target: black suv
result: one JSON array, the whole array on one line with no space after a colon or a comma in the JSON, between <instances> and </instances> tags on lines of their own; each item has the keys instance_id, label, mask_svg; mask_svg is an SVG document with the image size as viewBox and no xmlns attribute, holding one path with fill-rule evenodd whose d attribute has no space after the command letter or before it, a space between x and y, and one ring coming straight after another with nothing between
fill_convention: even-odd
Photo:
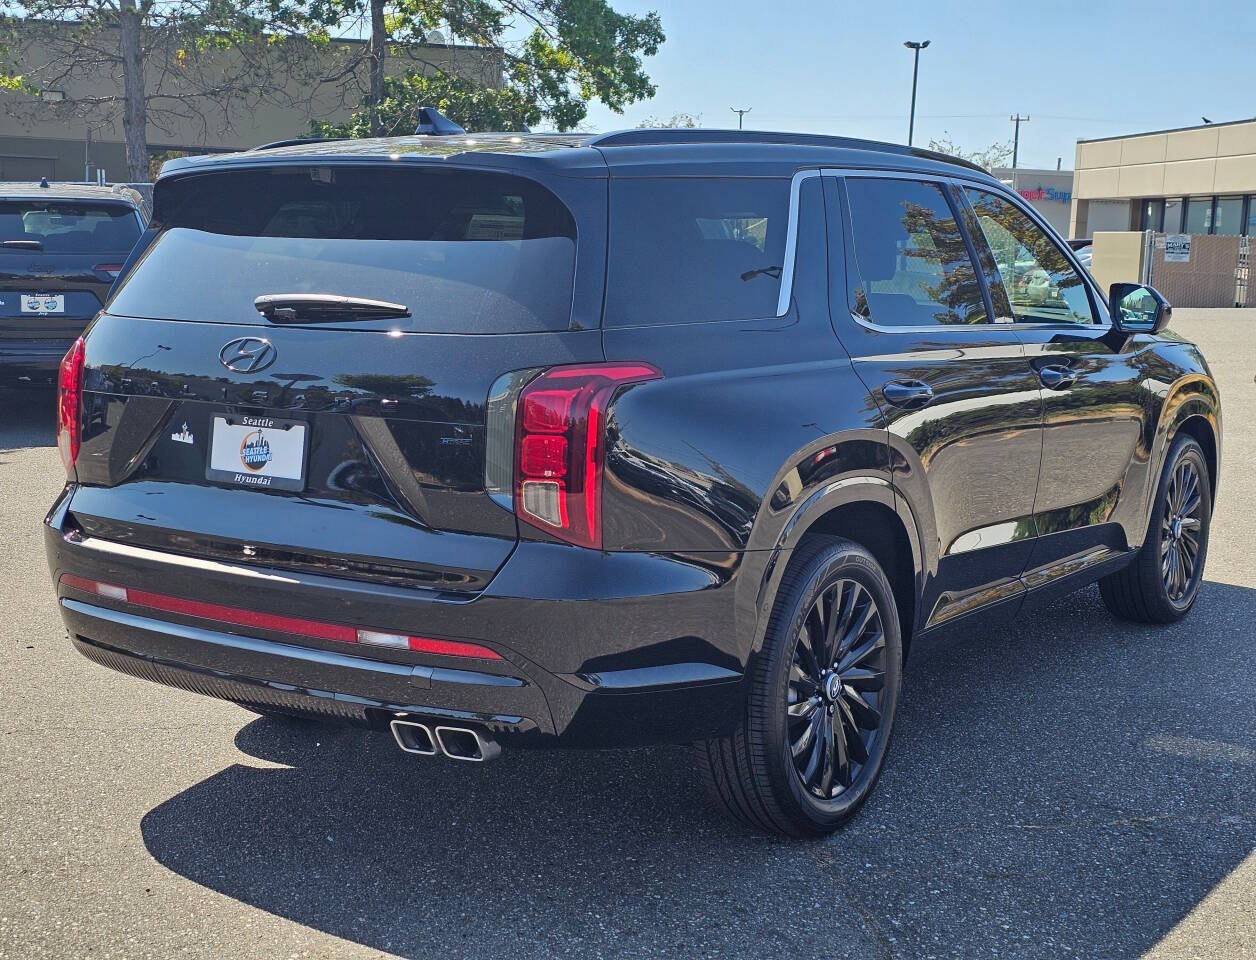
<instances>
[{"instance_id":1,"label":"black suv","mask_svg":"<svg viewBox=\"0 0 1256 960\"><path fill-rule=\"evenodd\" d=\"M70 480L46 519L47 557L71 640L86 657L121 672L234 701L254 711L351 721L390 731L405 751L477 762L515 745L603 747L690 741L717 802L747 824L798 836L833 830L867 797L887 754L908 647L919 635L977 614L1008 617L1095 581L1117 616L1161 624L1185 615L1200 589L1220 455L1219 393L1198 348L1162 331L1170 310L1154 290L1124 284L1106 296L1031 208L980 169L917 149L817 136L642 130L601 136L482 135L303 144L168 163L155 188L155 214L107 307L63 363L59 439Z\"/></svg>"},{"instance_id":2,"label":"black suv","mask_svg":"<svg viewBox=\"0 0 1256 960\"><path fill-rule=\"evenodd\" d=\"M107 292L144 227L143 198L130 188L47 182L39 183L0 183L0 383L27 380L46 382L56 375L60 360L102 306Z\"/></svg>"}]
</instances>

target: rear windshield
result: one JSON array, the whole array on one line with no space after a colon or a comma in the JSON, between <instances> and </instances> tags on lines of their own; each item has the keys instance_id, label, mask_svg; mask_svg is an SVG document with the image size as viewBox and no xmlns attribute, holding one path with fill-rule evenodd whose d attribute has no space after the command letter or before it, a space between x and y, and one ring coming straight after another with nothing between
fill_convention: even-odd
<instances>
[{"instance_id":1,"label":"rear windshield","mask_svg":"<svg viewBox=\"0 0 1256 960\"><path fill-rule=\"evenodd\" d=\"M110 305L110 313L142 317L238 323L266 323L253 305L259 295L328 294L404 304L411 316L351 322L351 328L480 333L562 330L569 326L576 245L575 223L568 209L547 189L526 179L500 174L340 167L301 167L209 175L176 188L161 212L162 231Z\"/></svg>"},{"instance_id":2,"label":"rear windshield","mask_svg":"<svg viewBox=\"0 0 1256 960\"><path fill-rule=\"evenodd\" d=\"M127 205L70 201L23 200L19 201L0 201L0 242L18 241L7 246L0 246L0 250L41 250L46 253L124 253L129 251L140 235L140 225L134 210Z\"/></svg>"},{"instance_id":3,"label":"rear windshield","mask_svg":"<svg viewBox=\"0 0 1256 960\"><path fill-rule=\"evenodd\" d=\"M611 183L609 262L605 314L606 326L628 326L762 318L776 315L788 226L790 181L786 179L618 179Z\"/></svg>"}]
</instances>

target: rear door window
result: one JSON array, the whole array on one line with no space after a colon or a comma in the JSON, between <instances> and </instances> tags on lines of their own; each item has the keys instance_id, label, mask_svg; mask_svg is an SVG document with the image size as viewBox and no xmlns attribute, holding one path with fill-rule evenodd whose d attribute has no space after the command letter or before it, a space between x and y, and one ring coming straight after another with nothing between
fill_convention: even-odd
<instances>
[{"instance_id":1,"label":"rear door window","mask_svg":"<svg viewBox=\"0 0 1256 960\"><path fill-rule=\"evenodd\" d=\"M130 206L123 204L106 204L63 201L0 201L0 242L11 244L6 249L34 250L49 254L81 253L86 254L128 252L139 237L141 230L137 215Z\"/></svg>"},{"instance_id":2,"label":"rear door window","mask_svg":"<svg viewBox=\"0 0 1256 960\"><path fill-rule=\"evenodd\" d=\"M255 297L284 294L328 294L404 304L411 316L355 322L351 328L470 333L559 331L569 327L576 248L576 226L570 211L545 187L524 178L492 173L401 170L376 167L281 168L210 175L185 186L176 183L162 214L161 232L109 306L110 313L151 318L240 323L265 323L254 306Z\"/></svg>"},{"instance_id":3,"label":"rear door window","mask_svg":"<svg viewBox=\"0 0 1256 960\"><path fill-rule=\"evenodd\" d=\"M628 178L612 180L610 190L610 233L605 318L606 326L631 326L761 318L775 315L779 297L789 213L790 183L788 179L717 178Z\"/></svg>"},{"instance_id":4,"label":"rear door window","mask_svg":"<svg viewBox=\"0 0 1256 960\"><path fill-rule=\"evenodd\" d=\"M858 268L859 284L854 295L854 310L875 324L889 326L923 326L935 324L968 324L988 322L984 296L963 235L943 190L939 184L905 180L852 177L847 180L854 257Z\"/></svg>"}]
</instances>

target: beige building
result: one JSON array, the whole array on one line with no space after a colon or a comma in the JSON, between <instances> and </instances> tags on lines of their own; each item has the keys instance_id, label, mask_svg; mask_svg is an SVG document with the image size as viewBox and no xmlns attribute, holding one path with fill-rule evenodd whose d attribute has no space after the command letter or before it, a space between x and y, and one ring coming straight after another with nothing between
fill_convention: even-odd
<instances>
[{"instance_id":1,"label":"beige building","mask_svg":"<svg viewBox=\"0 0 1256 960\"><path fill-rule=\"evenodd\" d=\"M1078 141L1069 236L1088 237L1099 231L1128 230L1153 230L1172 234L1256 236L1256 119L1153 132L1122 137Z\"/></svg>"},{"instance_id":2,"label":"beige building","mask_svg":"<svg viewBox=\"0 0 1256 960\"><path fill-rule=\"evenodd\" d=\"M200 153L246 149L267 142L309 135L311 120L336 121L346 119L367 85L367 67L361 41L337 41L322 49L307 47L295 60L282 88L267 91L265 96L238 97L225 104L206 97L188 97L176 74L151 64L147 81L149 92L169 93L177 109L160 110L165 100L150 103L147 132L150 155L174 151ZM60 89L46 87L38 101L26 94L0 90L0 180L95 180L100 170L109 183L128 179L119 101L87 118L71 103L97 97L121 97L120 80L104 70L89 80L80 78ZM386 62L389 74L400 75L410 70L449 73L491 86L502 83L502 55L499 49L441 43L397 48ZM37 64L41 52L36 42L24 55Z\"/></svg>"}]
</instances>

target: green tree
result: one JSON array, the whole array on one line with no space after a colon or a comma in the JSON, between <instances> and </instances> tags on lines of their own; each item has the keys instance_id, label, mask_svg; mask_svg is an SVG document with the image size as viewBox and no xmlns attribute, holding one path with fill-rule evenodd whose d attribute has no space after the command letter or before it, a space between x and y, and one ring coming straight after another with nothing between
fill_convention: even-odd
<instances>
[{"instance_id":1,"label":"green tree","mask_svg":"<svg viewBox=\"0 0 1256 960\"><path fill-rule=\"evenodd\" d=\"M303 36L308 22L301 0L0 0L0 89L5 90L5 111L14 115L40 113L102 125L121 117L130 179L141 182L149 177L148 124L161 129L198 124L229 127L232 110L249 110L270 95L280 94L307 59L308 42L290 46L283 41ZM41 99L44 90L57 90L65 99ZM117 89L99 82L103 76L120 83Z\"/></svg>"},{"instance_id":2,"label":"green tree","mask_svg":"<svg viewBox=\"0 0 1256 960\"><path fill-rule=\"evenodd\" d=\"M585 119L589 102L596 99L615 111L656 93L644 67L643 58L654 55L665 38L657 12L635 17L615 11L608 0L312 0L310 14L334 33L360 29L370 37L363 54L369 61L369 84L352 119L342 124L315 123L314 131L322 135L379 135L413 131L419 107L433 105L469 130L514 129L547 121L562 131L574 128ZM411 50L437 28L448 30L454 38L500 52L501 84L475 84L476 78L462 78L428 64L390 77L385 61L401 49Z\"/></svg>"}]
</instances>

